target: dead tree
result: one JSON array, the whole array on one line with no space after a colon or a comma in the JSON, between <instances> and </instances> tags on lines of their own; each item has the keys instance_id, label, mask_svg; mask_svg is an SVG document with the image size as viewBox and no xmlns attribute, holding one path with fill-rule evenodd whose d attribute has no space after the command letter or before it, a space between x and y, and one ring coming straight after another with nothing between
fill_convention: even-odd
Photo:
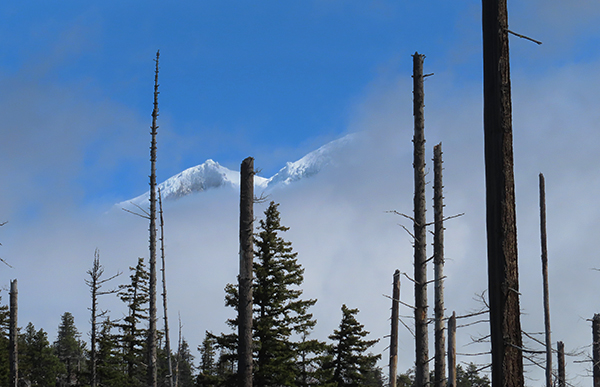
<instances>
[{"instance_id":1,"label":"dead tree","mask_svg":"<svg viewBox=\"0 0 600 387\"><path fill-rule=\"evenodd\" d=\"M593 342L592 350L593 366L593 387L600 387L600 314L595 314L593 318L592 324Z\"/></svg>"},{"instance_id":2,"label":"dead tree","mask_svg":"<svg viewBox=\"0 0 600 387\"><path fill-rule=\"evenodd\" d=\"M447 387L456 387L456 381L457 377L456 372L456 315L454 311L452 315L448 321L448 380Z\"/></svg>"},{"instance_id":3,"label":"dead tree","mask_svg":"<svg viewBox=\"0 0 600 387\"><path fill-rule=\"evenodd\" d=\"M434 374L435 378L434 387L443 387L445 384L445 343L444 320L444 283L443 285L444 249L443 186L442 179L442 152L441 143L434 147L434 241L433 245L434 251L434 291L435 338L435 351Z\"/></svg>"},{"instance_id":4,"label":"dead tree","mask_svg":"<svg viewBox=\"0 0 600 387\"><path fill-rule=\"evenodd\" d=\"M248 157L241 163L240 178L240 264L238 282L239 280L238 331L239 344L238 349L238 378L240 387L252 387L252 353L252 325L253 297L252 287L254 251L253 240L253 227L254 175L254 158Z\"/></svg>"},{"instance_id":5,"label":"dead tree","mask_svg":"<svg viewBox=\"0 0 600 387\"><path fill-rule=\"evenodd\" d=\"M389 366L389 387L396 387L397 376L398 344L398 333L399 311L400 287L400 271L396 268L393 278L392 306L391 319L390 351Z\"/></svg>"},{"instance_id":6,"label":"dead tree","mask_svg":"<svg viewBox=\"0 0 600 387\"><path fill-rule=\"evenodd\" d=\"M149 262L149 322L147 344L148 357L147 370L147 383L149 387L157 387L157 331L156 324L157 320L156 291L156 241L157 237L156 220L156 205L157 201L156 194L156 156L157 146L156 146L158 107L158 97L159 51L157 51L155 62L154 99L152 115L151 137L150 158L151 163L150 186L150 202L149 251L150 255Z\"/></svg>"},{"instance_id":7,"label":"dead tree","mask_svg":"<svg viewBox=\"0 0 600 387\"><path fill-rule=\"evenodd\" d=\"M557 344L558 369L558 387L566 387L565 359L564 344L562 341L558 341Z\"/></svg>"},{"instance_id":8,"label":"dead tree","mask_svg":"<svg viewBox=\"0 0 600 387\"><path fill-rule=\"evenodd\" d=\"M516 219L513 162L511 97L507 10L506 0L483 0L482 16L483 32L484 117L487 237L491 343L492 361L492 387L519 387L524 385L521 328L520 319Z\"/></svg>"},{"instance_id":9,"label":"dead tree","mask_svg":"<svg viewBox=\"0 0 600 387\"><path fill-rule=\"evenodd\" d=\"M167 355L168 377L170 387L174 387L173 378L172 358L171 354L169 330L167 306L167 293L165 261L164 231L164 223L161 192L158 188L159 217L160 219L160 233L161 255L162 266L161 270L162 274L162 280L163 290L162 294L163 302L165 344L165 350Z\"/></svg>"},{"instance_id":10,"label":"dead tree","mask_svg":"<svg viewBox=\"0 0 600 387\"><path fill-rule=\"evenodd\" d=\"M424 85L423 66L424 56L416 52L413 56L413 75L414 135L413 139L414 151L414 159L413 164L414 174L414 263L415 299L415 387L426 387L429 383L429 366L427 318L427 278L426 265L427 261L426 244L426 233L425 162L424 111Z\"/></svg>"},{"instance_id":11,"label":"dead tree","mask_svg":"<svg viewBox=\"0 0 600 387\"><path fill-rule=\"evenodd\" d=\"M546 387L552 387L552 354L551 339L550 320L549 297L548 270L547 244L546 225L546 214L545 191L545 180L543 174L539 173L540 215L541 254L542 266L544 315L545 331L546 361L546 367L545 371L546 381Z\"/></svg>"},{"instance_id":12,"label":"dead tree","mask_svg":"<svg viewBox=\"0 0 600 387\"><path fill-rule=\"evenodd\" d=\"M9 342L10 382L11 387L18 387L18 308L18 300L17 279L11 281L10 296L9 294L10 300Z\"/></svg>"},{"instance_id":13,"label":"dead tree","mask_svg":"<svg viewBox=\"0 0 600 387\"><path fill-rule=\"evenodd\" d=\"M102 291L102 285L122 274L120 272L108 278L103 279L104 268L100 263L99 249L95 249L94 258L92 268L86 272L90 278L85 280L86 285L90 288L91 298L91 306L89 309L91 313L90 324L91 324L90 341L90 383L91 387L97 387L97 361L96 357L97 337L97 319L105 315L107 311L102 311L98 309L98 297L101 295L117 293L117 289Z\"/></svg>"},{"instance_id":14,"label":"dead tree","mask_svg":"<svg viewBox=\"0 0 600 387\"><path fill-rule=\"evenodd\" d=\"M180 314L178 317L178 323L179 321L178 328L178 348L176 358L175 377L175 381L174 386L177 387L179 383L179 373L181 356L182 340L182 324Z\"/></svg>"}]
</instances>

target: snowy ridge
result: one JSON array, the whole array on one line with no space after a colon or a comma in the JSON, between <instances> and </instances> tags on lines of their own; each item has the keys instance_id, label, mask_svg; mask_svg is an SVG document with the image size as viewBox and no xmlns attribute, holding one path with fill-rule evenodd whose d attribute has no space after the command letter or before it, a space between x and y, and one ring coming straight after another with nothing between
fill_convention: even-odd
<instances>
[{"instance_id":1,"label":"snowy ridge","mask_svg":"<svg viewBox=\"0 0 600 387\"><path fill-rule=\"evenodd\" d=\"M240 184L240 173L229 169L212 160L208 159L202 164L189 168L170 178L158 185L163 199L168 200L174 200L195 193L217 188L226 187L237 188ZM295 162L289 162L269 179L255 175L254 182L255 188L266 189L271 189L278 186L286 186L293 182L316 175L324 168L332 163L335 152L343 148L354 139L355 135L351 134L327 144L309 153ZM146 193L126 202L141 205L148 201L149 193Z\"/></svg>"},{"instance_id":2,"label":"snowy ridge","mask_svg":"<svg viewBox=\"0 0 600 387\"><path fill-rule=\"evenodd\" d=\"M287 185L292 182L318 174L323 168L331 164L334 156L336 152L344 147L355 138L355 135L351 134L333 141L309 153L301 159L294 162L288 162L286 166L269 179L268 188L272 187L279 184Z\"/></svg>"}]
</instances>

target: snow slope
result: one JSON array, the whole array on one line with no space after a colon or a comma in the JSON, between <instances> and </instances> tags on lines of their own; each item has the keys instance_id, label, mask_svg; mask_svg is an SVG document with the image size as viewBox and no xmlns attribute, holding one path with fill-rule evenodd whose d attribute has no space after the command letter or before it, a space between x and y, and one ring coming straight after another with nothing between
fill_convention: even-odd
<instances>
[{"instance_id":1,"label":"snow slope","mask_svg":"<svg viewBox=\"0 0 600 387\"><path fill-rule=\"evenodd\" d=\"M208 159L202 164L187 169L171 177L158 185L164 200L175 200L185 196L212 189L227 187L234 188L240 187L240 173L229 169L212 160ZM286 186L293 182L316 175L323 169L333 163L333 155L344 148L356 137L353 133L342 138L333 141L309 153L295 162L289 162L274 175L270 178L255 176L255 187L264 190L269 190L279 186ZM123 203L133 203L139 205L147 202L149 192Z\"/></svg>"}]
</instances>

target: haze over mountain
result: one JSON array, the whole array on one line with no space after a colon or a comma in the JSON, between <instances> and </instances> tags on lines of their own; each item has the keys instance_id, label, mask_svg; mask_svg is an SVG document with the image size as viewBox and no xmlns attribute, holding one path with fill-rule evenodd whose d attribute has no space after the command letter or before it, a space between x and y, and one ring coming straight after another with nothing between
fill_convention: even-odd
<instances>
[{"instance_id":1,"label":"haze over mountain","mask_svg":"<svg viewBox=\"0 0 600 387\"><path fill-rule=\"evenodd\" d=\"M164 200L175 200L193 194L216 188L238 188L240 183L240 173L227 168L212 159L208 159L204 163L187 169L178 174L171 177L158 185ZM257 174L254 179L255 190L269 191L278 187L282 187L305 178L312 177L334 162L334 156L338 153L343 151L356 138L358 134L350 134L330 142L309 153L297 161L289 162L275 174L269 178L262 177ZM141 206L148 201L149 193L146 193L130 200L120 203L120 206L130 203Z\"/></svg>"}]
</instances>

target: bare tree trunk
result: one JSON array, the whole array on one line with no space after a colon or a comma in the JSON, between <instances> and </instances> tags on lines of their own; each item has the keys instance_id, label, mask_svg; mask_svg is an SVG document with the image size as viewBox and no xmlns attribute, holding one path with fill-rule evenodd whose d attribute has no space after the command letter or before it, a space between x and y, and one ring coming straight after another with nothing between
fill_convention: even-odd
<instances>
[{"instance_id":1,"label":"bare tree trunk","mask_svg":"<svg viewBox=\"0 0 600 387\"><path fill-rule=\"evenodd\" d=\"M392 306L391 321L390 349L389 370L389 387L396 387L397 378L398 332L399 310L400 288L400 271L396 268L393 278Z\"/></svg>"},{"instance_id":2,"label":"bare tree trunk","mask_svg":"<svg viewBox=\"0 0 600 387\"><path fill-rule=\"evenodd\" d=\"M238 336L239 340L238 353L238 375L240 387L252 387L252 354L252 313L253 309L252 286L254 252L253 241L253 225L254 177L253 158L249 157L241 163L240 202L240 259L239 282L239 304L238 308L239 328Z\"/></svg>"},{"instance_id":3,"label":"bare tree trunk","mask_svg":"<svg viewBox=\"0 0 600 387\"><path fill-rule=\"evenodd\" d=\"M18 387L18 309L18 300L17 279L11 281L10 298L9 344L10 348L9 356L10 366L10 382L11 387Z\"/></svg>"},{"instance_id":4,"label":"bare tree trunk","mask_svg":"<svg viewBox=\"0 0 600 387\"><path fill-rule=\"evenodd\" d=\"M91 278L89 282L91 293L92 302L91 309L91 340L90 349L91 387L97 387L97 374L96 353L97 309L98 304L97 300L98 294L98 282L102 271L99 262L99 252L97 248L95 251L93 265L91 271L87 272L90 274Z\"/></svg>"},{"instance_id":5,"label":"bare tree trunk","mask_svg":"<svg viewBox=\"0 0 600 387\"><path fill-rule=\"evenodd\" d=\"M456 321L456 316L454 311L448 322L448 383L448 387L457 387L456 380Z\"/></svg>"},{"instance_id":6,"label":"bare tree trunk","mask_svg":"<svg viewBox=\"0 0 600 387\"><path fill-rule=\"evenodd\" d=\"M97 355L96 351L97 343L97 319L106 314L106 311L102 311L98 309L98 297L101 295L117 293L116 289L101 291L102 285L111 280L117 277L121 274L120 272L108 278L102 279L104 269L100 263L100 257L99 250L97 248L94 254L93 264L91 269L86 272L91 278L84 280L90 289L91 297L91 316L90 320L91 326L90 359L90 383L91 387L97 387Z\"/></svg>"},{"instance_id":7,"label":"bare tree trunk","mask_svg":"<svg viewBox=\"0 0 600 387\"><path fill-rule=\"evenodd\" d=\"M600 387L600 314L595 314L593 320L592 328L593 334L593 383L594 387Z\"/></svg>"},{"instance_id":8,"label":"bare tree trunk","mask_svg":"<svg viewBox=\"0 0 600 387\"><path fill-rule=\"evenodd\" d=\"M483 0L482 19L483 23L484 125L487 227L491 346L492 358L492 387L519 387L524 385L519 299L516 219L513 162L511 103L507 9L506 0Z\"/></svg>"},{"instance_id":9,"label":"bare tree trunk","mask_svg":"<svg viewBox=\"0 0 600 387\"><path fill-rule=\"evenodd\" d=\"M429 368L427 314L427 278L426 265L427 261L426 244L426 227L425 170L424 108L423 65L424 55L416 53L413 56L414 118L414 163L413 161L415 186L414 199L414 269L415 291L415 350L416 354L415 363L415 387L426 387L429 383Z\"/></svg>"},{"instance_id":10,"label":"bare tree trunk","mask_svg":"<svg viewBox=\"0 0 600 387\"><path fill-rule=\"evenodd\" d=\"M546 380L546 387L552 387L552 354L551 339L550 320L549 297L548 269L547 246L546 223L545 183L544 175L541 172L539 175L540 213L540 224L541 246L542 273L543 279L543 292L544 312L545 334L546 356L546 368L545 372Z\"/></svg>"},{"instance_id":11,"label":"bare tree trunk","mask_svg":"<svg viewBox=\"0 0 600 387\"><path fill-rule=\"evenodd\" d=\"M443 201L442 164L442 152L441 143L434 147L434 245L434 272L435 304L434 308L435 320L435 353L434 374L435 376L434 387L444 387L446 383L445 374L445 359L444 304L444 279L443 275L444 259L444 224L443 209L444 205Z\"/></svg>"},{"instance_id":12,"label":"bare tree trunk","mask_svg":"<svg viewBox=\"0 0 600 387\"><path fill-rule=\"evenodd\" d=\"M181 356L182 338L182 327L181 318L179 314L179 322L178 347L176 360L175 379L175 387L177 387L179 383L179 373Z\"/></svg>"},{"instance_id":13,"label":"bare tree trunk","mask_svg":"<svg viewBox=\"0 0 600 387\"><path fill-rule=\"evenodd\" d=\"M557 343L558 361L558 387L566 387L565 361L564 344L562 341L558 341Z\"/></svg>"},{"instance_id":14,"label":"bare tree trunk","mask_svg":"<svg viewBox=\"0 0 600 387\"><path fill-rule=\"evenodd\" d=\"M160 233L161 251L162 269L161 267L162 277L163 291L162 295L163 299L164 326L165 332L164 331L165 338L165 349L167 354L168 368L168 378L170 387L174 387L173 380L173 373L170 342L168 318L167 305L167 287L166 283L165 260L164 233L164 223L161 192L158 188L159 218L160 216Z\"/></svg>"},{"instance_id":15,"label":"bare tree trunk","mask_svg":"<svg viewBox=\"0 0 600 387\"><path fill-rule=\"evenodd\" d=\"M149 387L157 387L157 333L156 324L157 320L156 291L156 239L157 235L156 222L156 204L157 200L156 195L156 146L158 107L158 97L159 51L157 51L155 62L156 62L154 89L154 106L152 114L151 139L151 154L150 158L151 164L150 187L150 204L149 249L150 253L149 264L149 323L147 344L148 350L148 358L147 383Z\"/></svg>"}]
</instances>

